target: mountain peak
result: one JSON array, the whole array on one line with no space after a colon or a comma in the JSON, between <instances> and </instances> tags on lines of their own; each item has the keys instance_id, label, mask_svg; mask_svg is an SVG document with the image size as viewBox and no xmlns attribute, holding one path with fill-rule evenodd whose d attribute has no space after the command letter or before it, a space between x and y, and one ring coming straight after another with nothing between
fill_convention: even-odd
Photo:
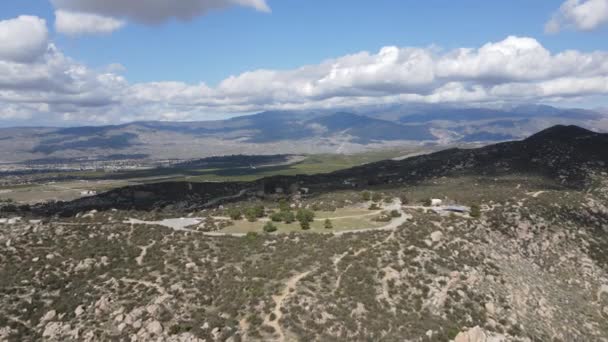
<instances>
[{"instance_id":1,"label":"mountain peak","mask_svg":"<svg viewBox=\"0 0 608 342\"><path fill-rule=\"evenodd\" d=\"M551 127L537 133L533 135L526 139L526 141L547 140L569 140L578 138L582 137L598 135L594 132L575 125L556 125Z\"/></svg>"}]
</instances>

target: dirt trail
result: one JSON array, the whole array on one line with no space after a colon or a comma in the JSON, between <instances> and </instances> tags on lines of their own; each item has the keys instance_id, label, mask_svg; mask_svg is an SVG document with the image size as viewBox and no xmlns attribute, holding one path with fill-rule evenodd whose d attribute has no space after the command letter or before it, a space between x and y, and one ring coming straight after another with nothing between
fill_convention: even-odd
<instances>
[{"instance_id":1,"label":"dirt trail","mask_svg":"<svg viewBox=\"0 0 608 342\"><path fill-rule=\"evenodd\" d=\"M338 273L334 287L334 293L339 289L342 279L343 275L351 268L352 264L350 264L341 272L339 272L338 265L347 254L348 256L348 252L346 252L334 259L334 268L337 275ZM395 233L393 230L386 239L380 241L369 247L365 247L360 249L353 254L354 257L357 257L363 253L378 247L382 245L395 238Z\"/></svg>"},{"instance_id":2,"label":"dirt trail","mask_svg":"<svg viewBox=\"0 0 608 342\"><path fill-rule=\"evenodd\" d=\"M146 246L138 246L141 250L141 252L139 256L135 259L138 265L141 266L143 263L144 257L146 256L147 252L147 250L155 244L155 241L152 241L151 243Z\"/></svg>"},{"instance_id":3,"label":"dirt trail","mask_svg":"<svg viewBox=\"0 0 608 342\"><path fill-rule=\"evenodd\" d=\"M546 191L539 191L535 192L531 192L525 193L528 195L534 198L536 198L540 196L542 194L546 193Z\"/></svg>"},{"instance_id":4,"label":"dirt trail","mask_svg":"<svg viewBox=\"0 0 608 342\"><path fill-rule=\"evenodd\" d=\"M166 289L158 284L147 281L140 280L136 279L124 278L124 277L119 280L126 283L127 283L143 285L143 286L156 289L161 295L167 294L166 293Z\"/></svg>"},{"instance_id":5,"label":"dirt trail","mask_svg":"<svg viewBox=\"0 0 608 342\"><path fill-rule=\"evenodd\" d=\"M277 341L285 341L285 334L280 324L280 320L283 316L281 309L283 307L286 300L292 293L296 289L298 282L309 274L310 274L310 270L306 272L297 274L286 281L285 286L282 292L272 298L275 302L275 307L272 313L265 318L264 324L273 327L278 336ZM270 316L274 313L275 319L270 321Z\"/></svg>"}]
</instances>

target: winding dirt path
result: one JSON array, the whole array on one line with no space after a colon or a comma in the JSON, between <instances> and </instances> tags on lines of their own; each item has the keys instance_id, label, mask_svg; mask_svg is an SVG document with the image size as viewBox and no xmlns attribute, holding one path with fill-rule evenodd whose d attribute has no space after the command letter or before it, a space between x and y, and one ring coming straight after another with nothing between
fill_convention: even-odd
<instances>
[{"instance_id":1,"label":"winding dirt path","mask_svg":"<svg viewBox=\"0 0 608 342\"><path fill-rule=\"evenodd\" d=\"M299 281L308 275L312 271L308 271L303 273L300 273L288 279L285 284L285 288L277 295L273 296L273 300L275 301L275 307L271 314L266 317L264 323L266 325L273 327L278 336L277 341L285 341L285 334L280 324L280 320L283 316L281 309L284 305L284 303L287 299L295 290ZM274 313L275 319L271 321L270 317Z\"/></svg>"},{"instance_id":2,"label":"winding dirt path","mask_svg":"<svg viewBox=\"0 0 608 342\"><path fill-rule=\"evenodd\" d=\"M151 243L145 246L139 246L137 247L141 249L141 252L139 256L135 258L136 261L139 266L143 265L143 261L147 253L147 250L155 244L155 241L152 241Z\"/></svg>"}]
</instances>

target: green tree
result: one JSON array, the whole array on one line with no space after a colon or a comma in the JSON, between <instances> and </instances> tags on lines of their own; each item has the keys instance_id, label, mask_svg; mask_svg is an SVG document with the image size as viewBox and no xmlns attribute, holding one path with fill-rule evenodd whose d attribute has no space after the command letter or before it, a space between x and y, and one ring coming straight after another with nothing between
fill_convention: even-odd
<instances>
[{"instance_id":1,"label":"green tree","mask_svg":"<svg viewBox=\"0 0 608 342\"><path fill-rule=\"evenodd\" d=\"M245 211L245 215L246 219L250 222L254 222L258 220L257 211L256 212L255 208L249 208Z\"/></svg>"},{"instance_id":2,"label":"green tree","mask_svg":"<svg viewBox=\"0 0 608 342\"><path fill-rule=\"evenodd\" d=\"M279 199L279 209L281 212L285 212L290 210L290 206L289 205L285 199L281 199L280 201Z\"/></svg>"},{"instance_id":3,"label":"green tree","mask_svg":"<svg viewBox=\"0 0 608 342\"><path fill-rule=\"evenodd\" d=\"M324 225L325 229L332 229L333 227L333 225L330 219L326 219Z\"/></svg>"},{"instance_id":4,"label":"green tree","mask_svg":"<svg viewBox=\"0 0 608 342\"><path fill-rule=\"evenodd\" d=\"M261 218L265 216L265 207L262 205L256 205L258 206L254 206L253 208L255 212L255 214L257 218Z\"/></svg>"},{"instance_id":5,"label":"green tree","mask_svg":"<svg viewBox=\"0 0 608 342\"><path fill-rule=\"evenodd\" d=\"M300 209L299 209L296 215L296 219L300 222L312 222L314 219L315 215L313 211L306 209L302 209L304 208Z\"/></svg>"},{"instance_id":6,"label":"green tree","mask_svg":"<svg viewBox=\"0 0 608 342\"><path fill-rule=\"evenodd\" d=\"M264 226L263 228L264 232L269 233L271 233L277 231L277 227L271 222L267 222Z\"/></svg>"},{"instance_id":7,"label":"green tree","mask_svg":"<svg viewBox=\"0 0 608 342\"><path fill-rule=\"evenodd\" d=\"M277 213L273 213L270 217L273 222L280 222L284 220L284 213L282 212L275 212Z\"/></svg>"},{"instance_id":8,"label":"green tree","mask_svg":"<svg viewBox=\"0 0 608 342\"><path fill-rule=\"evenodd\" d=\"M285 211L285 212L281 214L283 214L283 221L288 224L293 223L295 220L295 216L292 211Z\"/></svg>"},{"instance_id":9,"label":"green tree","mask_svg":"<svg viewBox=\"0 0 608 342\"><path fill-rule=\"evenodd\" d=\"M369 201L371 198L371 193L368 191L363 191L361 194L362 199L365 201Z\"/></svg>"},{"instance_id":10,"label":"green tree","mask_svg":"<svg viewBox=\"0 0 608 342\"><path fill-rule=\"evenodd\" d=\"M230 208L228 212L228 216L233 220L235 221L243 219L242 218L242 214L240 210L236 208Z\"/></svg>"},{"instance_id":11,"label":"green tree","mask_svg":"<svg viewBox=\"0 0 608 342\"><path fill-rule=\"evenodd\" d=\"M308 230L312 227L310 227L310 222L308 221L300 221L300 225L302 230Z\"/></svg>"}]
</instances>

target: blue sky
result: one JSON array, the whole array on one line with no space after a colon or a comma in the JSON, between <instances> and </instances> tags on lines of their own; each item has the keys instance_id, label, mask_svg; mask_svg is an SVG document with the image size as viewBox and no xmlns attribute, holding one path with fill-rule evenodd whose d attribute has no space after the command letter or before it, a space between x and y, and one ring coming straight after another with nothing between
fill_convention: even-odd
<instances>
[{"instance_id":1,"label":"blue sky","mask_svg":"<svg viewBox=\"0 0 608 342\"><path fill-rule=\"evenodd\" d=\"M438 0L413 1L393 0L355 1L349 0L269 0L272 13L261 13L249 8L232 8L211 13L187 22L174 21L154 26L147 26L134 23L110 35L98 36L68 37L52 32L53 40L69 56L97 67L118 62L126 67L125 75L132 81L141 82L164 80L178 80L194 83L202 81L213 85L228 76L259 68L286 69L320 62L327 58L336 57L364 50L375 51L386 45L409 46L423 46L436 45L447 49L470 46L474 47L512 35L536 37L547 48L553 51L572 49L587 51L608 48L608 30L604 29L591 32L565 32L557 36L543 33L544 24L558 6L556 0L511 0L507 1L463 0L456 1ZM51 24L54 20L54 9L50 2L42 0L21 0L0 2L1 20L24 14L42 16Z\"/></svg>"},{"instance_id":2,"label":"blue sky","mask_svg":"<svg viewBox=\"0 0 608 342\"><path fill-rule=\"evenodd\" d=\"M608 0L568 0L564 2L552 0L517 0L501 1L473 0L445 1L435 0L415 1L393 0L360 1L334 0L243 0L249 6L232 6L227 4L224 9L192 14L192 20L178 20L171 18L152 25L126 9L106 8L99 12L93 0L21 0L0 2L0 23L25 15L46 19L48 42L74 63L84 66L90 74L105 72L110 64L120 64L125 68L115 72L127 85L113 85L113 98L124 95L132 86L161 82L178 82L188 86L203 85L211 90L177 87L185 93L207 92L215 94L203 102L190 98L186 109L168 105L174 98L157 104L168 118L186 111L192 114L192 106L201 105L199 114L183 116L199 118L201 112L243 112L260 110L292 101L300 106L303 99L291 101L283 97L263 100L257 98L249 103L238 102L238 106L218 107L215 100L232 96L239 92L221 92L218 86L225 78L261 69L288 71L365 51L375 56L383 47L394 46L399 48L414 47L442 55L460 48L480 49L486 44L499 43L511 36L533 39L538 45L531 48L546 50L553 56L575 49L583 58L595 51L603 53L608 49L608 17L574 17L576 8L567 4L581 6L587 2L595 4L591 11L597 12ZM124 27L99 34L70 34L56 27L56 11L64 10L76 14L86 13L106 18L112 17L124 23ZM412 91L409 84L396 84L395 91L381 95L400 96L400 102L429 95L423 90ZM81 110L49 101L46 106L39 106L38 111L58 111L66 118L74 119ZM604 105L598 98L603 89L601 84L579 101L585 106ZM346 87L353 89L351 96L360 96L359 85L340 83L334 91L342 93ZM451 79L442 85L452 86L457 81L472 94L475 82ZM335 96L307 91L315 101L319 96L325 101L324 106L330 105ZM561 91L559 97L567 103L576 103L578 95L569 91L565 100ZM104 108L106 116L124 116L117 107ZM517 77L504 84L519 89L526 85ZM548 32L547 26L552 17L559 25L559 32ZM537 101L558 101L558 96L544 96ZM566 77L558 72L553 81L567 82ZM604 73L594 75L594 82L600 83ZM105 120L101 109L93 120ZM260 2L270 8L270 13L259 9ZM273 104L266 107L252 105L265 101ZM601 57L595 57L594 66L602 65ZM279 82L263 77L258 82ZM490 89L484 78L479 84ZM12 102L13 111L21 112ZM288 82L283 74L280 82ZM207 0L192 0L202 4ZM538 80L548 81L544 75ZM162 2L167 0L142 0ZM235 0L219 0L228 3Z\"/></svg>"}]
</instances>

